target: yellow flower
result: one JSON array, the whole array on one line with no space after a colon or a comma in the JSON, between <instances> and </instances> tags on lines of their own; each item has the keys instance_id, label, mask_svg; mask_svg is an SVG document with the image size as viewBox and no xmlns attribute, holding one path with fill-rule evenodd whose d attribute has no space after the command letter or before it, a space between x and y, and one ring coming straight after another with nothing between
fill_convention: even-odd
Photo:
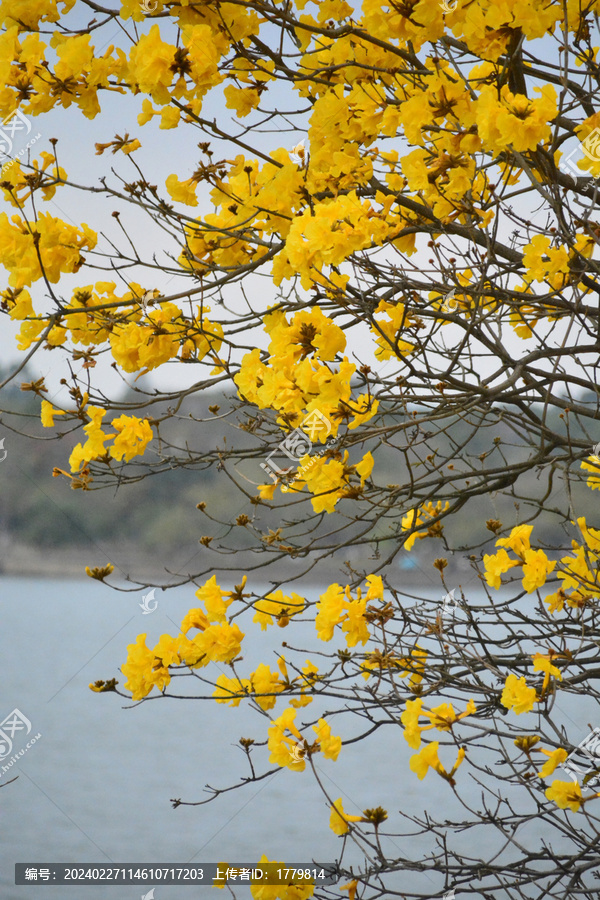
<instances>
[{"instance_id":1,"label":"yellow flower","mask_svg":"<svg viewBox=\"0 0 600 900\"><path fill-rule=\"evenodd\" d=\"M590 477L588 478L586 483L589 488L593 490L600 490L600 457L591 454L586 460L581 462L581 468L592 473Z\"/></svg>"},{"instance_id":2,"label":"yellow flower","mask_svg":"<svg viewBox=\"0 0 600 900\"><path fill-rule=\"evenodd\" d=\"M290 617L303 611L306 603L305 599L294 593L289 596L284 595L280 588L278 591L269 594L264 598L257 601L254 605L256 612L252 620L260 625L262 630L266 630L269 625L273 624L274 617L282 628L287 625Z\"/></svg>"},{"instance_id":3,"label":"yellow flower","mask_svg":"<svg viewBox=\"0 0 600 900\"><path fill-rule=\"evenodd\" d=\"M435 741L430 743L424 747L419 753L412 756L410 762L410 769L417 774L420 780L424 778L430 767L439 773L444 769L439 759L438 752L439 742Z\"/></svg>"},{"instance_id":4,"label":"yellow flower","mask_svg":"<svg viewBox=\"0 0 600 900\"><path fill-rule=\"evenodd\" d=\"M164 666L177 665L181 662L178 653L178 640L166 634L162 634L153 651L156 659L161 660Z\"/></svg>"},{"instance_id":5,"label":"yellow flower","mask_svg":"<svg viewBox=\"0 0 600 900\"><path fill-rule=\"evenodd\" d=\"M249 680L245 679L231 678L222 673L217 679L216 686L213 696L218 703L229 704L233 707L238 707L242 699L246 696L251 685Z\"/></svg>"},{"instance_id":6,"label":"yellow flower","mask_svg":"<svg viewBox=\"0 0 600 900\"><path fill-rule=\"evenodd\" d=\"M418 721L422 708L422 700L418 698L414 700L407 700L405 708L400 717L404 727L403 736L411 748L418 749L421 743L421 733L423 729L419 726Z\"/></svg>"},{"instance_id":7,"label":"yellow flower","mask_svg":"<svg viewBox=\"0 0 600 900\"><path fill-rule=\"evenodd\" d=\"M538 773L539 777L544 779L553 773L557 767L559 765L567 759L568 755L567 751L561 747L553 751L541 750L543 754L549 757L547 761Z\"/></svg>"},{"instance_id":8,"label":"yellow flower","mask_svg":"<svg viewBox=\"0 0 600 900\"><path fill-rule=\"evenodd\" d=\"M315 623L318 638L323 641L328 641L332 639L335 626L341 621L343 615L345 592L338 583L329 586L325 593L320 595L320 599L317 605L317 612Z\"/></svg>"},{"instance_id":9,"label":"yellow flower","mask_svg":"<svg viewBox=\"0 0 600 900\"><path fill-rule=\"evenodd\" d=\"M196 194L196 182L191 178L181 182L175 174L171 174L167 178L165 183L170 197L177 202L181 202L189 206L197 206L198 202Z\"/></svg>"},{"instance_id":10,"label":"yellow flower","mask_svg":"<svg viewBox=\"0 0 600 900\"><path fill-rule=\"evenodd\" d=\"M366 598L362 599L360 595L360 587L358 590L358 599L352 601L349 586L346 589L346 596L350 598L349 601L344 604L346 612L342 622L342 630L346 635L346 640L348 647L354 647L359 641L364 645L371 637L365 617L366 603Z\"/></svg>"},{"instance_id":11,"label":"yellow flower","mask_svg":"<svg viewBox=\"0 0 600 900\"><path fill-rule=\"evenodd\" d=\"M365 480L371 475L374 465L374 460L371 453L368 451L359 464L354 467L361 480L361 488L364 487Z\"/></svg>"},{"instance_id":12,"label":"yellow flower","mask_svg":"<svg viewBox=\"0 0 600 900\"><path fill-rule=\"evenodd\" d=\"M48 401L42 399L41 404L41 423L43 427L52 427L54 424L54 415L66 415L65 411L53 408L52 404Z\"/></svg>"},{"instance_id":13,"label":"yellow flower","mask_svg":"<svg viewBox=\"0 0 600 900\"><path fill-rule=\"evenodd\" d=\"M218 70L219 51L216 45L214 33L211 27L205 23L186 27L182 31L184 41L188 51L187 58L191 65L191 74L194 84L197 88L207 88L218 85L223 79Z\"/></svg>"},{"instance_id":14,"label":"yellow flower","mask_svg":"<svg viewBox=\"0 0 600 900\"><path fill-rule=\"evenodd\" d=\"M548 574L554 570L556 562L550 562L543 550L534 550L530 549L525 551L524 557L525 561L523 568L523 587L529 594L544 585Z\"/></svg>"},{"instance_id":15,"label":"yellow flower","mask_svg":"<svg viewBox=\"0 0 600 900\"><path fill-rule=\"evenodd\" d=\"M341 887L340 885L340 890L343 891L348 890L348 900L355 900L358 884L358 879L354 879Z\"/></svg>"},{"instance_id":16,"label":"yellow flower","mask_svg":"<svg viewBox=\"0 0 600 900\"><path fill-rule=\"evenodd\" d=\"M211 625L193 639L193 642L205 657L201 665L207 665L209 661L230 663L241 653L241 645L244 635L236 624L232 625L225 623Z\"/></svg>"},{"instance_id":17,"label":"yellow flower","mask_svg":"<svg viewBox=\"0 0 600 900\"><path fill-rule=\"evenodd\" d=\"M248 115L251 111L257 107L260 101L260 96L257 90L253 88L240 89L230 85L224 89L224 94L226 98L226 107L230 109L234 109L238 117L242 118Z\"/></svg>"},{"instance_id":18,"label":"yellow flower","mask_svg":"<svg viewBox=\"0 0 600 900\"><path fill-rule=\"evenodd\" d=\"M500 539L496 542L496 546L503 547L507 547L523 559L526 551L530 549L529 537L533 529L533 525L521 525L513 528L510 534L507 538Z\"/></svg>"},{"instance_id":19,"label":"yellow flower","mask_svg":"<svg viewBox=\"0 0 600 900\"><path fill-rule=\"evenodd\" d=\"M88 406L86 411L91 421L83 428L84 432L87 436L87 442L83 445L77 444L71 454L69 461L71 472L78 472L82 463L86 463L98 457L102 457L106 454L105 441L113 437L115 434L107 434L102 431L101 424L103 418L106 413L106 410L93 406Z\"/></svg>"},{"instance_id":20,"label":"yellow flower","mask_svg":"<svg viewBox=\"0 0 600 900\"><path fill-rule=\"evenodd\" d=\"M293 771L304 771L306 765L304 755L301 751L304 744L304 740L294 723L296 709L288 708L272 724L268 731L268 748L271 752L269 762L276 763ZM298 740L293 740L285 735L287 730Z\"/></svg>"},{"instance_id":21,"label":"yellow flower","mask_svg":"<svg viewBox=\"0 0 600 900\"><path fill-rule=\"evenodd\" d=\"M226 611L232 600L225 600L224 593L216 581L216 575L213 575L203 586L196 591L195 595L197 599L203 602L210 622L217 622L222 623L226 622Z\"/></svg>"},{"instance_id":22,"label":"yellow flower","mask_svg":"<svg viewBox=\"0 0 600 900\"><path fill-rule=\"evenodd\" d=\"M279 673L271 671L268 665L261 663L254 672L250 676L251 685L256 703L264 710L272 709L276 703L276 695L284 690L285 686L279 679Z\"/></svg>"},{"instance_id":23,"label":"yellow flower","mask_svg":"<svg viewBox=\"0 0 600 900\"><path fill-rule=\"evenodd\" d=\"M448 509L449 505L448 500L442 508L442 502L438 501L435 505L431 502L425 503L422 507L412 510L402 518L401 526L404 531L409 531L422 525L427 523L427 519L431 519L435 518ZM443 525L439 522L434 525L428 526L427 531L416 531L408 537L404 544L404 549L410 551L415 541L420 540L427 537L440 536L443 530Z\"/></svg>"},{"instance_id":24,"label":"yellow flower","mask_svg":"<svg viewBox=\"0 0 600 900\"><path fill-rule=\"evenodd\" d=\"M501 580L500 575L506 572L511 568L519 564L517 560L511 560L506 550L501 549L494 555L484 555L483 559L485 570L485 577L489 586L498 589L501 587Z\"/></svg>"},{"instance_id":25,"label":"yellow flower","mask_svg":"<svg viewBox=\"0 0 600 900\"><path fill-rule=\"evenodd\" d=\"M439 742L435 741L425 746L419 753L412 756L410 762L410 767L418 776L421 781L424 778L430 768L432 768L441 776L454 785L453 776L465 758L465 752L464 748L459 748L456 761L450 773L447 773L443 765L439 759L438 752Z\"/></svg>"},{"instance_id":26,"label":"yellow flower","mask_svg":"<svg viewBox=\"0 0 600 900\"><path fill-rule=\"evenodd\" d=\"M532 656L534 663L534 670L539 671L543 671L545 674L543 684L542 683L541 695L544 695L550 680L551 676L562 680L562 675L559 669L551 663L552 655L560 655L551 653L548 655L537 653Z\"/></svg>"},{"instance_id":27,"label":"yellow flower","mask_svg":"<svg viewBox=\"0 0 600 900\"><path fill-rule=\"evenodd\" d=\"M140 419L135 416L122 415L111 422L111 426L117 430L117 434L109 452L112 457L118 460L124 459L128 462L136 455L144 455L146 447L153 437L152 429L147 419Z\"/></svg>"},{"instance_id":28,"label":"yellow flower","mask_svg":"<svg viewBox=\"0 0 600 900\"><path fill-rule=\"evenodd\" d=\"M411 652L410 658L404 660L404 664L408 667L401 673L401 678L409 674L411 676L409 680L410 687L413 688L421 682L423 678L423 674L425 670L425 662L428 652L422 648L417 643Z\"/></svg>"},{"instance_id":29,"label":"yellow flower","mask_svg":"<svg viewBox=\"0 0 600 900\"><path fill-rule=\"evenodd\" d=\"M313 664L310 660L306 660L306 664L302 670L302 675L293 681L301 684L301 696L290 700L290 705L297 708L305 706L312 702L312 697L306 695L318 680L318 667Z\"/></svg>"},{"instance_id":30,"label":"yellow flower","mask_svg":"<svg viewBox=\"0 0 600 900\"><path fill-rule=\"evenodd\" d=\"M510 673L507 678L501 697L501 703L508 709L514 708L514 710L517 715L531 710L537 698L536 690L527 686L526 682L524 677L517 678L516 674Z\"/></svg>"},{"instance_id":31,"label":"yellow flower","mask_svg":"<svg viewBox=\"0 0 600 900\"><path fill-rule=\"evenodd\" d=\"M169 683L171 678L167 666L163 665L161 659L157 660L155 653L145 645L146 634L139 634L135 644L128 645L128 655L126 663L120 669L126 677L124 687L131 692L133 701L142 700L155 687L162 691Z\"/></svg>"},{"instance_id":32,"label":"yellow flower","mask_svg":"<svg viewBox=\"0 0 600 900\"><path fill-rule=\"evenodd\" d=\"M277 484L275 483L264 485L258 485L259 495L261 499L272 500L277 486Z\"/></svg>"},{"instance_id":33,"label":"yellow flower","mask_svg":"<svg viewBox=\"0 0 600 900\"><path fill-rule=\"evenodd\" d=\"M366 597L366 601L377 600L383 600L384 594L384 588L381 576L373 575L367 575L366 582L368 586L368 591Z\"/></svg>"},{"instance_id":34,"label":"yellow flower","mask_svg":"<svg viewBox=\"0 0 600 900\"><path fill-rule=\"evenodd\" d=\"M342 803L342 798L340 797L332 804L329 825L332 831L339 836L346 834L349 830L349 823L363 821L363 816L351 816L345 812Z\"/></svg>"},{"instance_id":35,"label":"yellow flower","mask_svg":"<svg viewBox=\"0 0 600 900\"><path fill-rule=\"evenodd\" d=\"M417 750L420 745L422 731L434 728L440 731L449 731L454 723L476 712L476 707L473 699L469 700L464 712L457 716L451 704L444 703L427 711L422 708L422 700L418 697L415 701L407 700L405 709L401 716L401 720L405 727L404 737L411 747ZM418 721L420 716L429 718L430 724L423 727L419 726Z\"/></svg>"},{"instance_id":36,"label":"yellow flower","mask_svg":"<svg viewBox=\"0 0 600 900\"><path fill-rule=\"evenodd\" d=\"M573 781L565 782L556 779L552 784L545 792L546 797L550 800L552 800L562 809L570 808L573 812L577 812L582 804L583 800L580 787L578 783Z\"/></svg>"},{"instance_id":37,"label":"yellow flower","mask_svg":"<svg viewBox=\"0 0 600 900\"><path fill-rule=\"evenodd\" d=\"M316 733L320 748L326 758L336 760L341 749L342 744L341 737L331 735L331 729L328 723L322 718L320 718L317 726L313 726L313 729Z\"/></svg>"},{"instance_id":38,"label":"yellow flower","mask_svg":"<svg viewBox=\"0 0 600 900\"><path fill-rule=\"evenodd\" d=\"M548 605L549 612L552 613L563 610L566 597L567 596L563 590L559 589L556 593L548 596L544 599L544 603Z\"/></svg>"},{"instance_id":39,"label":"yellow flower","mask_svg":"<svg viewBox=\"0 0 600 900\"><path fill-rule=\"evenodd\" d=\"M379 407L379 401L371 398L367 395L362 394L357 398L356 402L352 404L352 410L354 414L353 419L348 422L348 430L351 431L358 427L365 422L373 418L377 412ZM358 411L354 412L355 407Z\"/></svg>"},{"instance_id":40,"label":"yellow flower","mask_svg":"<svg viewBox=\"0 0 600 900\"><path fill-rule=\"evenodd\" d=\"M324 361L333 361L337 354L343 352L346 346L346 338L342 329L322 313L321 307L315 306L308 310L302 310L294 315L289 325L284 314L273 313L265 318L265 327L271 338L269 353L274 357L291 357L294 362L301 360L309 356L315 356Z\"/></svg>"},{"instance_id":41,"label":"yellow flower","mask_svg":"<svg viewBox=\"0 0 600 900\"><path fill-rule=\"evenodd\" d=\"M159 26L154 24L147 35L142 35L132 48L129 60L129 71L130 77L139 87L142 92L150 94L156 103L161 104L169 103L170 97L167 87L171 84L173 77L172 65L174 61L176 48L162 41Z\"/></svg>"},{"instance_id":42,"label":"yellow flower","mask_svg":"<svg viewBox=\"0 0 600 900\"><path fill-rule=\"evenodd\" d=\"M476 120L478 133L483 143L484 149L494 152L501 152L511 145L516 151L534 150L540 141L544 141L549 138L551 131L550 123L556 115L557 110L555 89L549 84L534 89L540 96L533 99L521 94L513 94L507 84L502 87L499 95L496 87L483 86L476 104Z\"/></svg>"},{"instance_id":43,"label":"yellow flower","mask_svg":"<svg viewBox=\"0 0 600 900\"><path fill-rule=\"evenodd\" d=\"M181 631L183 635L187 634L192 627L203 631L208 627L210 623L204 611L199 608L189 610L189 611L181 622Z\"/></svg>"}]
</instances>

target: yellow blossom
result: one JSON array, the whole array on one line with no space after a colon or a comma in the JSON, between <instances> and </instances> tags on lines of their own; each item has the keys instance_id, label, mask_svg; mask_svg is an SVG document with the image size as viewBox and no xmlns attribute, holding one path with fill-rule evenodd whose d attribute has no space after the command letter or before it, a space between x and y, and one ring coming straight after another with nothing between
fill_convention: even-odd
<instances>
[{"instance_id":1,"label":"yellow blossom","mask_svg":"<svg viewBox=\"0 0 600 900\"><path fill-rule=\"evenodd\" d=\"M153 437L153 432L148 420L132 416L123 415L111 421L111 427L115 428L117 432L112 446L109 451L111 456L118 460L124 459L128 462L135 456L144 455L146 447Z\"/></svg>"},{"instance_id":2,"label":"yellow blossom","mask_svg":"<svg viewBox=\"0 0 600 900\"><path fill-rule=\"evenodd\" d=\"M338 835L345 835L349 830L349 823L358 822L363 821L363 817L350 815L345 812L342 803L342 798L340 797L332 803L329 824L332 831Z\"/></svg>"},{"instance_id":3,"label":"yellow blossom","mask_svg":"<svg viewBox=\"0 0 600 900\"><path fill-rule=\"evenodd\" d=\"M500 539L496 542L496 546L509 548L519 556L524 559L526 551L530 549L530 545L529 538L533 529L533 525L521 525L513 528L510 534L507 538Z\"/></svg>"},{"instance_id":4,"label":"yellow blossom","mask_svg":"<svg viewBox=\"0 0 600 900\"><path fill-rule=\"evenodd\" d=\"M213 696L217 703L228 704L234 707L238 707L243 697L247 695L250 687L250 681L246 679L231 678L222 673L216 680L216 687Z\"/></svg>"},{"instance_id":5,"label":"yellow blossom","mask_svg":"<svg viewBox=\"0 0 600 900\"><path fill-rule=\"evenodd\" d=\"M519 564L517 560L511 560L506 550L502 549L493 555L484 554L483 559L485 570L485 577L489 586L499 590L501 584L501 580L500 575L506 572L511 568Z\"/></svg>"},{"instance_id":6,"label":"yellow blossom","mask_svg":"<svg viewBox=\"0 0 600 900\"><path fill-rule=\"evenodd\" d=\"M282 628L288 624L290 617L303 611L307 600L292 591L290 596L284 596L282 589L278 591L268 594L263 598L258 600L254 605L256 612L252 620L260 625L262 630L266 630L269 625L273 624L274 618Z\"/></svg>"},{"instance_id":7,"label":"yellow blossom","mask_svg":"<svg viewBox=\"0 0 600 900\"><path fill-rule=\"evenodd\" d=\"M268 748L271 752L269 762L276 763L293 771L304 771L306 763L303 754L297 750L305 743L300 733L294 723L296 709L288 708L273 722L268 730ZM287 730L296 740L292 739L285 734Z\"/></svg>"},{"instance_id":8,"label":"yellow blossom","mask_svg":"<svg viewBox=\"0 0 600 900\"><path fill-rule=\"evenodd\" d=\"M550 562L543 550L534 550L530 549L525 551L523 569L523 587L529 594L545 584L548 574L553 571L556 565L554 561Z\"/></svg>"},{"instance_id":9,"label":"yellow blossom","mask_svg":"<svg viewBox=\"0 0 600 900\"><path fill-rule=\"evenodd\" d=\"M580 785L574 781L564 782L556 779L552 784L545 792L547 798L554 801L562 810L568 807L574 812L579 811L583 801Z\"/></svg>"},{"instance_id":10,"label":"yellow blossom","mask_svg":"<svg viewBox=\"0 0 600 900\"><path fill-rule=\"evenodd\" d=\"M204 604L209 621L222 623L226 621L226 611L231 602L231 599L226 600L224 593L216 581L216 575L213 575L205 584L196 591L195 596Z\"/></svg>"},{"instance_id":11,"label":"yellow blossom","mask_svg":"<svg viewBox=\"0 0 600 900\"><path fill-rule=\"evenodd\" d=\"M313 726L313 729L316 733L320 749L326 758L336 760L341 749L342 744L341 737L337 736L332 736L329 724L322 717L318 722L318 726Z\"/></svg>"},{"instance_id":12,"label":"yellow blossom","mask_svg":"<svg viewBox=\"0 0 600 900\"><path fill-rule=\"evenodd\" d=\"M279 673L271 671L267 664L261 663L251 675L250 680L252 689L256 703L264 710L271 710L276 704L277 694L284 690L285 686L279 679Z\"/></svg>"},{"instance_id":13,"label":"yellow blossom","mask_svg":"<svg viewBox=\"0 0 600 900\"><path fill-rule=\"evenodd\" d=\"M543 754L549 757L546 763L542 767L542 769L537 773L540 778L544 779L551 775L559 765L567 759L568 755L567 751L561 747L553 751L541 750Z\"/></svg>"},{"instance_id":14,"label":"yellow blossom","mask_svg":"<svg viewBox=\"0 0 600 900\"><path fill-rule=\"evenodd\" d=\"M66 411L55 409L49 401L43 400L41 402L41 423L43 427L52 427L54 424L54 416L59 415L65 415Z\"/></svg>"},{"instance_id":15,"label":"yellow blossom","mask_svg":"<svg viewBox=\"0 0 600 900\"><path fill-rule=\"evenodd\" d=\"M531 711L537 698L536 690L527 686L524 676L519 678L515 674L511 673L507 677L501 697L501 703L508 709L513 708L517 715L522 713Z\"/></svg>"}]
</instances>

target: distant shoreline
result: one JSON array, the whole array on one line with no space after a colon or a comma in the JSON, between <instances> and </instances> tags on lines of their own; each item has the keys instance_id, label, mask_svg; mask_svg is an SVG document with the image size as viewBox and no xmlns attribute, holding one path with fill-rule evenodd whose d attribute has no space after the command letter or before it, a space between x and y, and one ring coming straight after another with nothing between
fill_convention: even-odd
<instances>
[{"instance_id":1,"label":"distant shoreline","mask_svg":"<svg viewBox=\"0 0 600 900\"><path fill-rule=\"evenodd\" d=\"M190 558L189 551L181 561L174 559L167 562L168 568L157 566L156 556L141 552L138 548L117 547L65 549L37 548L15 543L3 548L0 554L0 576L30 578L87 580L86 567L101 567L111 563L115 569L108 581L121 580L136 583L162 586L178 582L210 568L211 556L216 564L224 558L203 551ZM300 577L303 584L320 586L326 582L349 583L351 576L341 561L327 560L319 564L317 568L301 576L301 563L307 564L307 559L274 562L269 566L250 572L250 565L256 565L256 560L241 552L240 569L218 570L222 585L238 583L246 573L250 581L293 583ZM386 574L395 574L398 585L443 589L439 575L431 566L431 562L411 558L411 568L394 567L387 570ZM467 576L472 577L469 572L450 567L444 572L446 583L456 584ZM365 568L369 561L352 559L351 564L353 569ZM218 572L217 564L211 570Z\"/></svg>"}]
</instances>

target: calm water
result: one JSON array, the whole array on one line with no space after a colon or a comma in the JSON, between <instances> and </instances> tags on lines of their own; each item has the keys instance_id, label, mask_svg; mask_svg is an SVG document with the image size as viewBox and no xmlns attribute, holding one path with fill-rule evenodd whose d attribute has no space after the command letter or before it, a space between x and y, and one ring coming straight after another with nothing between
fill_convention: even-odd
<instances>
[{"instance_id":1,"label":"calm water","mask_svg":"<svg viewBox=\"0 0 600 900\"><path fill-rule=\"evenodd\" d=\"M244 706L234 709L208 702L160 699L132 709L116 694L96 695L88 690L89 681L117 676L129 642L146 630L149 645L165 632L174 633L175 625L195 602L192 588L157 593L159 609L145 617L138 606L142 593L121 594L92 581L52 581L0 578L2 657L4 661L1 719L18 707L43 737L2 776L1 784L18 773L19 780L1 789L2 833L0 856L0 895L8 900L37 896L46 900L113 900L139 897L150 888L133 886L91 887L14 886L14 862L123 863L251 862L266 853L270 859L289 862L332 861L340 856L341 842L328 827L329 812L310 772L294 773L284 770L260 783L231 792L204 807L170 807L170 797L193 801L205 798L204 785L224 787L246 774L244 755L236 744L241 736L264 740L269 722ZM440 802L449 817L460 813L449 788L430 776L420 783L408 768L411 751L396 727L343 750L336 764L319 757L318 770L332 798L343 797L345 809L352 814L377 805L385 806L398 827L397 811L416 813L427 807L439 815ZM246 673L259 661L273 661L272 651L291 633L274 628L260 637L240 668ZM428 846L415 838L395 838L383 848L393 856L421 857ZM155 900L207 896L206 888L163 886L155 888ZM360 724L351 716L332 729L347 739L357 734ZM431 895L444 883L431 876ZM247 889L235 889L238 897L250 896ZM308 638L302 646L314 646L314 638ZM422 875L418 885L427 889Z\"/></svg>"}]
</instances>

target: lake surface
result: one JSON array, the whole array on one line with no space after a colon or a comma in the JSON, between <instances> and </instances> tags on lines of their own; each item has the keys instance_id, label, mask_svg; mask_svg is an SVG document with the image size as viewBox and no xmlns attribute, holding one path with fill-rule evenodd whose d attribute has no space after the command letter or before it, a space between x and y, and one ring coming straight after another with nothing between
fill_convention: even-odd
<instances>
[{"instance_id":1,"label":"lake surface","mask_svg":"<svg viewBox=\"0 0 600 900\"><path fill-rule=\"evenodd\" d=\"M0 578L1 637L4 662L1 719L18 707L42 736L2 777L0 785L18 774L18 780L0 790L2 837L0 853L0 895L6 900L39 897L45 900L113 900L140 897L150 887L124 886L73 887L14 885L15 862L122 863L140 862L148 864L257 861L264 852L272 860L289 862L332 861L339 857L342 841L328 827L329 811L310 770L297 774L284 769L262 782L225 794L206 806L171 808L170 799L202 800L205 784L225 788L247 773L246 762L238 743L240 736L265 740L269 721L241 704L238 710L208 701L158 699L133 708L115 694L93 694L87 686L92 680L122 677L117 669L126 659L126 646L141 632L147 632L149 647L163 633L173 634L186 611L197 604L192 587L155 593L160 606L149 616L138 607L143 593L117 593L93 580L67 581ZM334 800L341 795L347 812L355 814L368 807L385 806L398 828L398 810L416 814L429 807L433 814L461 815L450 788L431 774L421 783L408 767L412 752L397 729L380 729L371 739L344 747L336 763L317 757L319 774ZM240 667L245 674L261 660L274 665L273 652L292 631L272 628L258 635ZM384 850L394 856L421 857L429 847L422 839L398 837L384 841ZM197 887L155 886L155 900L207 896L206 889ZM332 733L351 738L359 730L356 718L349 715ZM579 715L571 697L564 721L577 722L584 736L589 715ZM314 626L306 626L306 642L297 645L315 647ZM444 886L443 878L430 877L432 896ZM344 859L358 863L362 856L351 851ZM235 888L237 897L249 897L248 888ZM495 850L492 845L477 846L477 854ZM265 752L261 772L270 767ZM413 877L409 873L403 883L407 890ZM481 790L472 787L473 802ZM285 708L279 701L275 715Z\"/></svg>"}]
</instances>

